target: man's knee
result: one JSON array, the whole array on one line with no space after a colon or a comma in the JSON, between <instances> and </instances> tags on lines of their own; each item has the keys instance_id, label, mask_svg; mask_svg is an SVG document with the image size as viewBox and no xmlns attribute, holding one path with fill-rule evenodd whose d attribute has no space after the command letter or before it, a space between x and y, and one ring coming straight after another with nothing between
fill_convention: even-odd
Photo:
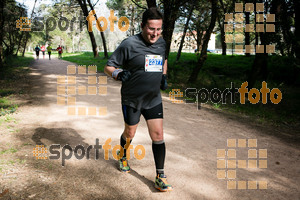
<instances>
[{"instance_id":1,"label":"man's knee","mask_svg":"<svg viewBox=\"0 0 300 200\"><path fill-rule=\"evenodd\" d=\"M131 139L135 136L136 128L134 127L125 127L123 134L123 136L127 137L125 138L130 138Z\"/></svg>"},{"instance_id":2,"label":"man's knee","mask_svg":"<svg viewBox=\"0 0 300 200\"><path fill-rule=\"evenodd\" d=\"M159 141L163 140L163 130L155 130L157 131L152 131L150 134L153 141Z\"/></svg>"}]
</instances>

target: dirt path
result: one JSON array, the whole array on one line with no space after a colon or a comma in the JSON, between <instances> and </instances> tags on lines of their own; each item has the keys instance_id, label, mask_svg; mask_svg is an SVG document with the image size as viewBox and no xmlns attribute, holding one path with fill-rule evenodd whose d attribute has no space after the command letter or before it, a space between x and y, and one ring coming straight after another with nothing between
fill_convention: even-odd
<instances>
[{"instance_id":1,"label":"dirt path","mask_svg":"<svg viewBox=\"0 0 300 200\"><path fill-rule=\"evenodd\" d=\"M107 95L86 95L76 99L78 106L95 107L107 107L107 116L71 116L67 114L67 106L57 105L57 75L67 75L67 66L73 63L55 59L50 61L41 59L33 62L30 82L28 86L30 95L26 100L25 105L20 107L17 113L12 116L13 120L9 120L1 125L0 144L2 170L0 174L0 198L9 199L112 199L120 198L133 199L298 199L300 195L299 190L300 181L299 160L299 138L294 138L298 133L291 133L290 129L281 130L275 127L268 127L251 123L245 118L232 116L204 107L198 111L194 105L173 104L164 96L164 127L167 150L165 169L169 181L174 187L174 191L166 193L159 193L154 188L155 167L151 147L151 142L145 122L142 118L136 135L133 141L132 146L143 145L146 153L142 160L135 159L131 150L132 159L130 163L133 172L125 175L117 170L117 163L109 151L109 160L104 159L103 149L100 150L99 159L95 161L95 152L91 149L90 160L85 159L77 160L74 155L62 168L62 160L37 160L32 153L37 144L44 144L48 149L51 144L69 144L73 147L79 144L84 146L95 145L97 137L102 146L108 138L112 138L112 147L118 144L123 125L120 102L120 83L108 78L107 83ZM230 149L228 156L230 171L224 168L217 168L217 162L222 167L222 150L219 151L221 157L217 159L217 149ZM227 189L227 179L217 179L217 169L221 177L224 171L228 171L228 175L232 178L229 187L235 183L239 183L236 189ZM86 75L77 75L77 86L87 86ZM253 164L256 160L262 168L238 168L243 166L243 162L249 162ZM227 139L236 139L236 147L227 147ZM252 145L254 141L248 139L257 139L257 147L241 147L244 143ZM263 157L264 151L257 154L252 150L267 149L267 158ZM230 166L236 160L241 160L238 167ZM255 181L259 182L257 189L249 189L256 186ZM248 158L248 149L250 153L254 158ZM254 181L254 182L238 182L239 181ZM255 155L261 156L255 159ZM267 181L267 189L264 188Z\"/></svg>"}]
</instances>

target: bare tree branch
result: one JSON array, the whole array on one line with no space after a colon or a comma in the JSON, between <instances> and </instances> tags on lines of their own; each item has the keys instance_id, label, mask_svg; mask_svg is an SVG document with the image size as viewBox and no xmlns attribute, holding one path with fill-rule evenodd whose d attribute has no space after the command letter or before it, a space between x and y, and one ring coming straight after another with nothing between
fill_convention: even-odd
<instances>
[{"instance_id":1,"label":"bare tree branch","mask_svg":"<svg viewBox=\"0 0 300 200\"><path fill-rule=\"evenodd\" d=\"M223 0L219 0L219 1L224 12L225 14L226 12L224 5Z\"/></svg>"},{"instance_id":2,"label":"bare tree branch","mask_svg":"<svg viewBox=\"0 0 300 200\"><path fill-rule=\"evenodd\" d=\"M147 8L140 5L136 2L133 0L131 0L134 4L140 8L144 9L148 9Z\"/></svg>"},{"instance_id":3,"label":"bare tree branch","mask_svg":"<svg viewBox=\"0 0 300 200\"><path fill-rule=\"evenodd\" d=\"M188 30L189 28L190 33L192 33L192 35L196 42L197 39L195 35L189 26Z\"/></svg>"},{"instance_id":4,"label":"bare tree branch","mask_svg":"<svg viewBox=\"0 0 300 200\"><path fill-rule=\"evenodd\" d=\"M98 0L97 1L93 6L93 7L97 6L95 5L100 1Z\"/></svg>"}]
</instances>

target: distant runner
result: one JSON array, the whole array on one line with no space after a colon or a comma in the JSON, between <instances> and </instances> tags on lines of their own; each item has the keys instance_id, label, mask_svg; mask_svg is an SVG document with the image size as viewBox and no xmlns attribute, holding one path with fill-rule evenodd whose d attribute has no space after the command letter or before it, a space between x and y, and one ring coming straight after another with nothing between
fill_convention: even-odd
<instances>
[{"instance_id":1,"label":"distant runner","mask_svg":"<svg viewBox=\"0 0 300 200\"><path fill-rule=\"evenodd\" d=\"M62 54L63 50L61 46L59 45L57 49L56 48L57 52L58 50L59 58L62 58Z\"/></svg>"},{"instance_id":2,"label":"distant runner","mask_svg":"<svg viewBox=\"0 0 300 200\"><path fill-rule=\"evenodd\" d=\"M45 52L46 48L45 45L42 45L41 48L41 50L43 54L43 60L45 57Z\"/></svg>"},{"instance_id":3,"label":"distant runner","mask_svg":"<svg viewBox=\"0 0 300 200\"><path fill-rule=\"evenodd\" d=\"M36 46L35 50L37 59L39 59L39 51L41 51L40 47L37 45Z\"/></svg>"},{"instance_id":4,"label":"distant runner","mask_svg":"<svg viewBox=\"0 0 300 200\"><path fill-rule=\"evenodd\" d=\"M51 60L51 52L52 48L50 44L49 44L47 48L48 54L49 56L49 60Z\"/></svg>"}]
</instances>

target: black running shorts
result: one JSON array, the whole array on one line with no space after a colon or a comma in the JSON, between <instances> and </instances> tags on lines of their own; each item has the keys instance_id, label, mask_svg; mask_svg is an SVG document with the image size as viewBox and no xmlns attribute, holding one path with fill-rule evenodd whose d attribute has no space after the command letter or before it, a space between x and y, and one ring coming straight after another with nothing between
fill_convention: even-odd
<instances>
[{"instance_id":1,"label":"black running shorts","mask_svg":"<svg viewBox=\"0 0 300 200\"><path fill-rule=\"evenodd\" d=\"M159 118L163 118L163 108L162 103L150 109L144 109L138 110L129 106L125 105L122 105L122 110L125 123L129 125L136 125L138 122L139 124L141 114L144 116L145 120L155 119Z\"/></svg>"}]
</instances>

